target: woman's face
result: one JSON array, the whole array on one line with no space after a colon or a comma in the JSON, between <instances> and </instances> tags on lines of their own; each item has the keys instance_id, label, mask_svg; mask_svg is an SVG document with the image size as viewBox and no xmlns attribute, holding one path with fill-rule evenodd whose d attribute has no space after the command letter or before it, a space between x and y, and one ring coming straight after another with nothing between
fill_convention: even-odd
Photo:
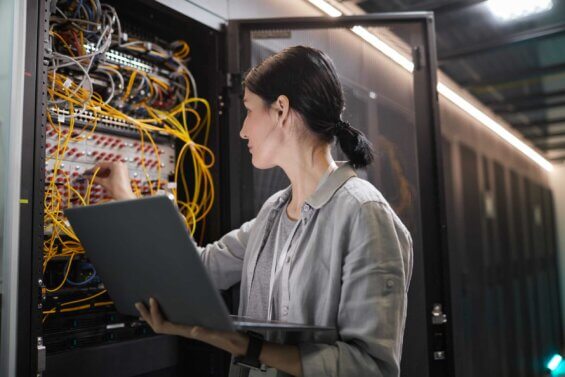
<instances>
[{"instance_id":1,"label":"woman's face","mask_svg":"<svg viewBox=\"0 0 565 377\"><path fill-rule=\"evenodd\" d=\"M247 113L240 133L240 137L248 141L248 147L252 157L252 162L255 167L261 169L266 169L271 168L277 165L277 159L284 140L280 112L273 106L266 105L260 97L247 89L245 89L244 98L243 102Z\"/></svg>"}]
</instances>

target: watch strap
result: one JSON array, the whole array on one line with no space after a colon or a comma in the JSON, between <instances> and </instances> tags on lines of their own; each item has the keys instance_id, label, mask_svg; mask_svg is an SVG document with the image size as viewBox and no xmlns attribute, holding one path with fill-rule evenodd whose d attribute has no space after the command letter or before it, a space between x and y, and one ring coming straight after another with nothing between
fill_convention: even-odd
<instances>
[{"instance_id":1,"label":"watch strap","mask_svg":"<svg viewBox=\"0 0 565 377\"><path fill-rule=\"evenodd\" d=\"M254 369L266 370L259 360L259 358L262 348L264 339L262 335L254 332L248 331L247 334L249 337L249 342L245 356L235 357L234 360L234 364L242 365L249 368Z\"/></svg>"}]
</instances>

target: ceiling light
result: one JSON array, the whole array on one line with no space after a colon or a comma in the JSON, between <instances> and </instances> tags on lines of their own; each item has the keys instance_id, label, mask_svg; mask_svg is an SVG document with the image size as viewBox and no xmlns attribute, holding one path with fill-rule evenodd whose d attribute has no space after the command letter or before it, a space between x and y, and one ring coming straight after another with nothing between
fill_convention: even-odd
<instances>
[{"instance_id":1,"label":"ceiling light","mask_svg":"<svg viewBox=\"0 0 565 377\"><path fill-rule=\"evenodd\" d=\"M342 12L324 0L307 0L328 15L332 17L338 17L342 15Z\"/></svg>"},{"instance_id":2,"label":"ceiling light","mask_svg":"<svg viewBox=\"0 0 565 377\"><path fill-rule=\"evenodd\" d=\"M487 4L491 11L499 18L506 20L516 19L549 10L552 8L553 4L552 0L488 0Z\"/></svg>"}]
</instances>

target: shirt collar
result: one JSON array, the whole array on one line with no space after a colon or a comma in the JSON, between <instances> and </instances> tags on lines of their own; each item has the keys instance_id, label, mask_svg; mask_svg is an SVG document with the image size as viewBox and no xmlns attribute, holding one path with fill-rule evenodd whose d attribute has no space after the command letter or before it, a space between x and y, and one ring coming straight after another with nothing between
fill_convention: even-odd
<instances>
[{"instance_id":1,"label":"shirt collar","mask_svg":"<svg viewBox=\"0 0 565 377\"><path fill-rule=\"evenodd\" d=\"M338 168L323 180L322 181L316 190L305 202L310 206L316 209L319 209L325 205L333 196L338 189L349 179L358 175L348 162L337 162ZM292 192L291 186L288 186L279 197L275 206L278 210L287 202Z\"/></svg>"},{"instance_id":2,"label":"shirt collar","mask_svg":"<svg viewBox=\"0 0 565 377\"><path fill-rule=\"evenodd\" d=\"M353 177L357 176L356 172L348 162L337 162L338 168L323 181L318 188L305 202L316 209L319 209L325 205L333 196L338 189L348 180Z\"/></svg>"}]
</instances>

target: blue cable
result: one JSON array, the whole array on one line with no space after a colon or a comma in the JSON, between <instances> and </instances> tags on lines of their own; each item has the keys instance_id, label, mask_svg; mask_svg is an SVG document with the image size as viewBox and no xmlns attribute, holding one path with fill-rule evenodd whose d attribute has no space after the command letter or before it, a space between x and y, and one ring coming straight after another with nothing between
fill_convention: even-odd
<instances>
[{"instance_id":1,"label":"blue cable","mask_svg":"<svg viewBox=\"0 0 565 377\"><path fill-rule=\"evenodd\" d=\"M68 277L66 281L69 285L74 286L83 286L91 282L97 275L96 271L93 265L91 264L86 265L91 269L92 273L92 275L90 276L85 280L81 282L73 282Z\"/></svg>"},{"instance_id":2,"label":"blue cable","mask_svg":"<svg viewBox=\"0 0 565 377\"><path fill-rule=\"evenodd\" d=\"M84 0L79 0L78 3L77 7L73 16L75 18L77 18L79 15L80 9L82 5L83 1Z\"/></svg>"}]
</instances>

